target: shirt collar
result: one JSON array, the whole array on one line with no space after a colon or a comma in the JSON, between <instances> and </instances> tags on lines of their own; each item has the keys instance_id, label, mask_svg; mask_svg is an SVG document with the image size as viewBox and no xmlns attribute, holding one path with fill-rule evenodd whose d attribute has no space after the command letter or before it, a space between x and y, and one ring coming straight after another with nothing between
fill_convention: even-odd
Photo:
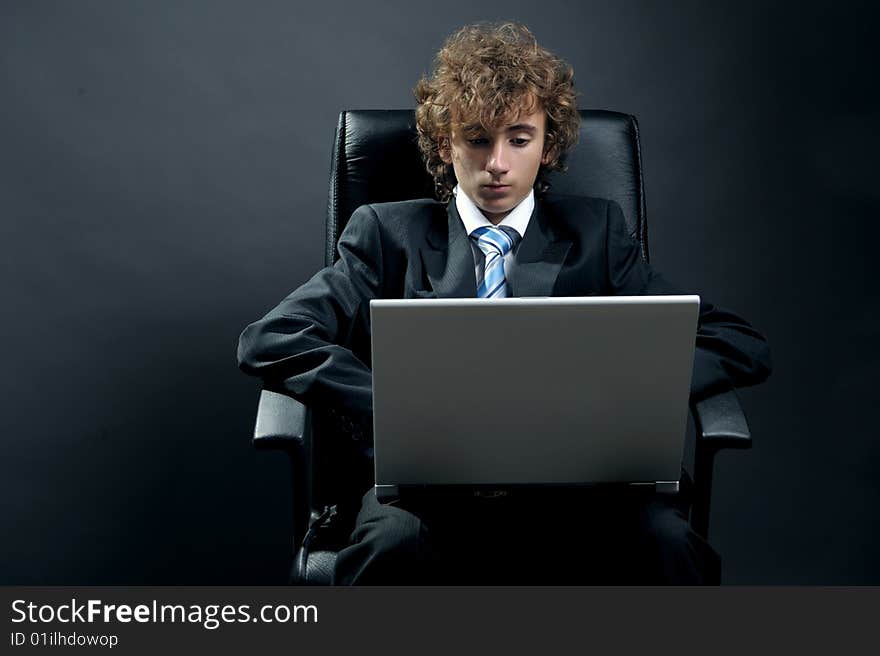
<instances>
[{"instance_id":1,"label":"shirt collar","mask_svg":"<svg viewBox=\"0 0 880 656\"><path fill-rule=\"evenodd\" d=\"M467 195L456 185L453 192L457 209L468 235L472 234L474 230L481 226L494 226ZM507 226L513 229L522 237L524 236L535 206L534 192L532 189L527 196L498 224Z\"/></svg>"}]
</instances>

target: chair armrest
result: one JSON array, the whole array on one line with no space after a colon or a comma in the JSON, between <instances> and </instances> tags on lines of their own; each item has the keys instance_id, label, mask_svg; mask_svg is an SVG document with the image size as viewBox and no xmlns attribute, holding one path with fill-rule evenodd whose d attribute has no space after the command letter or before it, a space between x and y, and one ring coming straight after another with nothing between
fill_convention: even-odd
<instances>
[{"instance_id":1,"label":"chair armrest","mask_svg":"<svg viewBox=\"0 0 880 656\"><path fill-rule=\"evenodd\" d=\"M691 516L691 525L698 534L708 539L711 498L711 492L715 454L723 448L749 449L752 444L751 434L738 398L734 390L730 389L691 404L696 433Z\"/></svg>"},{"instance_id":2,"label":"chair armrest","mask_svg":"<svg viewBox=\"0 0 880 656\"><path fill-rule=\"evenodd\" d=\"M260 396L253 438L253 445L259 449L295 450L300 449L305 445L310 417L310 411L305 405L293 398L267 389L263 389Z\"/></svg>"},{"instance_id":3,"label":"chair armrest","mask_svg":"<svg viewBox=\"0 0 880 656\"><path fill-rule=\"evenodd\" d=\"M751 434L736 392L733 389L711 396L692 404L692 412L694 420L698 444L702 443L712 451L716 451L726 448L746 449L752 446Z\"/></svg>"},{"instance_id":4,"label":"chair armrest","mask_svg":"<svg viewBox=\"0 0 880 656\"><path fill-rule=\"evenodd\" d=\"M261 392L252 442L255 448L262 450L281 450L290 456L292 475L292 546L294 555L299 548L309 524L312 482L311 465L311 427L312 413L309 407L289 396L264 388Z\"/></svg>"}]
</instances>

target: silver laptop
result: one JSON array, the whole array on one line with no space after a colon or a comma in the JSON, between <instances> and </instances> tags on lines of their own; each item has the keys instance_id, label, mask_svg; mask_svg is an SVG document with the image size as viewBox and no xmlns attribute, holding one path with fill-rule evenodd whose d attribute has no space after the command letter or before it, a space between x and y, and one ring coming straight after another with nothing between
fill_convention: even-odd
<instances>
[{"instance_id":1,"label":"silver laptop","mask_svg":"<svg viewBox=\"0 0 880 656\"><path fill-rule=\"evenodd\" d=\"M463 486L500 489L525 485L588 485L610 483L653 485L662 490L676 491L680 477L699 305L699 296L670 296L472 299L371 300L375 481L378 498L388 501L408 487Z\"/></svg>"}]
</instances>

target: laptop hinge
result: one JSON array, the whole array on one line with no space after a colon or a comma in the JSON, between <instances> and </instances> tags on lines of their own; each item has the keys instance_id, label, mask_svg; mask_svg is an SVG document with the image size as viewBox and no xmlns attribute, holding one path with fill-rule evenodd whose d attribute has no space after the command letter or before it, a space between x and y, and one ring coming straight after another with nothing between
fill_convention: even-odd
<instances>
[{"instance_id":1,"label":"laptop hinge","mask_svg":"<svg viewBox=\"0 0 880 656\"><path fill-rule=\"evenodd\" d=\"M629 483L631 486L638 487L644 487L653 486L656 493L671 494L677 494L680 490L679 481L658 481L654 483L644 482Z\"/></svg>"},{"instance_id":2,"label":"laptop hinge","mask_svg":"<svg viewBox=\"0 0 880 656\"><path fill-rule=\"evenodd\" d=\"M374 487L377 500L382 503L387 503L399 499L399 489L397 485L386 485L376 484Z\"/></svg>"}]
</instances>

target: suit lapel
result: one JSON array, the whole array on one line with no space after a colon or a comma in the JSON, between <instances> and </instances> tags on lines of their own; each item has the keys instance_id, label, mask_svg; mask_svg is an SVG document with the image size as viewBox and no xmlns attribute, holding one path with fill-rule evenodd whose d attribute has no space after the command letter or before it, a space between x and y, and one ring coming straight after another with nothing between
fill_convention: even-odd
<instances>
[{"instance_id":1,"label":"suit lapel","mask_svg":"<svg viewBox=\"0 0 880 656\"><path fill-rule=\"evenodd\" d=\"M455 207L454 200L447 204L447 221L434 221L426 237L426 243L420 247L420 254L429 280L438 297L476 297L476 285L474 257L462 222Z\"/></svg>"},{"instance_id":2,"label":"suit lapel","mask_svg":"<svg viewBox=\"0 0 880 656\"><path fill-rule=\"evenodd\" d=\"M572 244L571 240L561 237L554 228L545 204L538 201L523 239L516 252L514 261L506 275L512 296L522 297L551 295L565 258Z\"/></svg>"},{"instance_id":3,"label":"suit lapel","mask_svg":"<svg viewBox=\"0 0 880 656\"><path fill-rule=\"evenodd\" d=\"M538 201L522 241L518 247L512 264L506 274L512 296L524 297L533 296L550 296L566 256L571 246L571 241L558 235L543 203ZM447 221L435 220L426 236L426 241L420 248L420 254L429 280L438 297L476 297L476 284L473 253L453 200L447 204Z\"/></svg>"}]
</instances>

